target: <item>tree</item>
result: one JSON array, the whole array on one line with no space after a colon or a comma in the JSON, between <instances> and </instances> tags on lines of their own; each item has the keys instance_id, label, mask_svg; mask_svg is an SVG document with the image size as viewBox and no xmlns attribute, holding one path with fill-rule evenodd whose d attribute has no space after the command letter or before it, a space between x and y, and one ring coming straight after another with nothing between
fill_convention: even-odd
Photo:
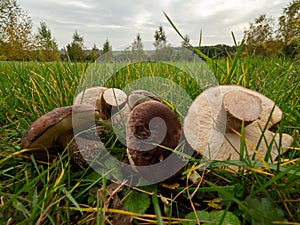
<instances>
[{"instance_id":1,"label":"tree","mask_svg":"<svg viewBox=\"0 0 300 225\"><path fill-rule=\"evenodd\" d=\"M0 5L0 40L1 48L2 52L0 58L8 60L26 60L30 59L30 51L34 49L34 38L32 34L32 23L31 19L24 10L22 10L15 0L1 0Z\"/></svg>"},{"instance_id":2,"label":"tree","mask_svg":"<svg viewBox=\"0 0 300 225\"><path fill-rule=\"evenodd\" d=\"M83 36L80 36L77 31L76 29L73 35L73 39L72 43L67 45L67 53L71 61L84 61L86 57L85 55L84 48L84 43Z\"/></svg>"},{"instance_id":3,"label":"tree","mask_svg":"<svg viewBox=\"0 0 300 225\"><path fill-rule=\"evenodd\" d=\"M108 39L107 38L103 45L102 51L101 60L108 62L112 61L113 60L112 47L111 47Z\"/></svg>"},{"instance_id":4,"label":"tree","mask_svg":"<svg viewBox=\"0 0 300 225\"><path fill-rule=\"evenodd\" d=\"M278 38L281 39L284 43L284 47L283 49L285 54L293 56L297 54L298 53L299 55L300 37L300 0L293 0L283 11L283 15L279 17L279 27L277 31L278 33Z\"/></svg>"},{"instance_id":5,"label":"tree","mask_svg":"<svg viewBox=\"0 0 300 225\"><path fill-rule=\"evenodd\" d=\"M156 49L160 49L166 47L167 39L167 37L163 28L161 24L158 29L158 30L155 31L154 38L155 39L153 44Z\"/></svg>"},{"instance_id":6,"label":"tree","mask_svg":"<svg viewBox=\"0 0 300 225\"><path fill-rule=\"evenodd\" d=\"M97 47L95 43L93 46L93 47L89 53L89 56L88 54L87 60L91 61L95 61L100 55L100 51Z\"/></svg>"},{"instance_id":7,"label":"tree","mask_svg":"<svg viewBox=\"0 0 300 225\"><path fill-rule=\"evenodd\" d=\"M142 39L139 33L138 33L136 37L136 38L132 44L131 48L131 52L134 58L134 59L139 60L143 60L144 56L143 46Z\"/></svg>"},{"instance_id":8,"label":"tree","mask_svg":"<svg viewBox=\"0 0 300 225\"><path fill-rule=\"evenodd\" d=\"M37 49L39 53L39 59L45 61L54 61L59 59L59 55L58 46L56 42L52 36L50 29L47 26L45 22L41 22L40 24L40 28L38 28L38 34L36 35Z\"/></svg>"},{"instance_id":9,"label":"tree","mask_svg":"<svg viewBox=\"0 0 300 225\"><path fill-rule=\"evenodd\" d=\"M274 28L273 23L274 25L274 20L271 18L269 18L264 14L259 16L259 17L255 19L254 23L249 23L249 29L244 31L244 37L248 52L258 54L263 54L267 47L266 43L271 42L272 42L273 38Z\"/></svg>"}]
</instances>

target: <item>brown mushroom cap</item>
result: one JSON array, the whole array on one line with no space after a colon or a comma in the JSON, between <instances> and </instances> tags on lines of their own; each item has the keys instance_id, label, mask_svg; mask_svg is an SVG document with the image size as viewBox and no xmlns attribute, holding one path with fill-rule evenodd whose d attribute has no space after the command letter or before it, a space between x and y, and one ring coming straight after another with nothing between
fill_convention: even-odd
<instances>
[{"instance_id":1,"label":"brown mushroom cap","mask_svg":"<svg viewBox=\"0 0 300 225\"><path fill-rule=\"evenodd\" d=\"M135 90L131 92L130 93L127 98L127 103L116 113L111 117L111 121L113 128L119 130L115 133L118 133L119 138L122 142L126 142L125 140L126 126L129 114L134 107L142 103L147 101L154 100L160 102L162 101L157 97L157 96L150 92L143 90ZM120 134L121 135L123 136L121 138Z\"/></svg>"},{"instance_id":2,"label":"brown mushroom cap","mask_svg":"<svg viewBox=\"0 0 300 225\"><path fill-rule=\"evenodd\" d=\"M159 145L174 149L178 144L181 134L181 126L176 114L160 102L152 100L139 104L130 112L127 123L126 131L127 151L130 162L136 166L145 166L154 164L167 157L172 152L156 145Z\"/></svg>"},{"instance_id":3,"label":"brown mushroom cap","mask_svg":"<svg viewBox=\"0 0 300 225\"><path fill-rule=\"evenodd\" d=\"M52 147L56 145L67 145L67 143L58 143L59 137L66 135L68 132L73 130L72 118L73 120L75 115L77 130L82 129L82 130L86 129L94 123L95 119L99 119L99 112L95 110L93 106L81 104L79 105L68 106L57 108L45 114L32 123L30 127L26 131L23 136L20 147L23 149L28 148L36 148L47 149Z\"/></svg>"}]
</instances>

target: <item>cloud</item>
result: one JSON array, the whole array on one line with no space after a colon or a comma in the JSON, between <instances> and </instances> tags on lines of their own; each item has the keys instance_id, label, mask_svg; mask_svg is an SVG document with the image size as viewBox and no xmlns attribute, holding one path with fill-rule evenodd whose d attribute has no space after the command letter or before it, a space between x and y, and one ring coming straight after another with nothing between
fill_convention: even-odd
<instances>
[{"instance_id":1,"label":"cloud","mask_svg":"<svg viewBox=\"0 0 300 225\"><path fill-rule=\"evenodd\" d=\"M174 45L179 45L181 41L166 19L163 14L164 11L168 14L181 32L189 35L193 44L198 44L200 30L202 30L202 44L209 45L223 43L233 45L231 33L233 31L238 41L241 41L244 29L248 27L248 24L261 14L265 13L269 16L276 18L282 13L282 10L287 4L286 0L279 0L275 1L271 0L213 0L209 1L205 0L193 0L189 1L179 0L142 0L138 1L130 0L112 0L108 1L90 0L17 0L21 7L27 11L33 20L35 28L39 27L39 23L43 21L47 23L58 43L62 48L72 41L73 33L77 30L79 34L84 36L85 45L89 48L95 44L101 48L105 40L108 38L114 49L119 49L132 43L137 33L141 33L145 48L151 48L155 31L159 25L163 26L166 32L168 42Z\"/></svg>"}]
</instances>

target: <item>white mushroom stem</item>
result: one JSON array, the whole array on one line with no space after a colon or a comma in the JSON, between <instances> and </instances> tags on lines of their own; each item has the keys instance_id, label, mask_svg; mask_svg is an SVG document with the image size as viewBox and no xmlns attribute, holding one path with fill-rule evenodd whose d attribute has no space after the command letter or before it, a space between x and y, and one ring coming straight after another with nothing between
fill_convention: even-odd
<instances>
[{"instance_id":1,"label":"white mushroom stem","mask_svg":"<svg viewBox=\"0 0 300 225\"><path fill-rule=\"evenodd\" d=\"M256 120L260 117L262 111L261 102L262 102L260 98L259 97L241 90L234 90L225 94L223 102L225 109L227 113L227 118L226 129L228 132L231 128L235 130L240 131L242 123L243 120L244 122L244 126L245 126Z\"/></svg>"},{"instance_id":2,"label":"white mushroom stem","mask_svg":"<svg viewBox=\"0 0 300 225\"><path fill-rule=\"evenodd\" d=\"M248 156L250 160L255 155L254 159L264 158L268 153L273 161L274 161L279 155L288 150L288 148L293 144L293 137L287 134L283 134L280 138L280 134L274 133L268 130L263 131L263 128L261 128L259 122L256 121L245 127L244 132L245 140L245 144L246 148L242 157L246 159ZM216 155L217 160L225 160L229 159L234 160L238 160L240 157L241 139L241 135L237 133L230 132L226 132L226 139L223 143L219 151Z\"/></svg>"},{"instance_id":3,"label":"white mushroom stem","mask_svg":"<svg viewBox=\"0 0 300 225\"><path fill-rule=\"evenodd\" d=\"M99 100L100 106L100 108L101 118L105 120L110 118L113 114L117 113L126 103L127 99L127 97L126 93L119 89L115 88L109 88L103 92Z\"/></svg>"}]
</instances>

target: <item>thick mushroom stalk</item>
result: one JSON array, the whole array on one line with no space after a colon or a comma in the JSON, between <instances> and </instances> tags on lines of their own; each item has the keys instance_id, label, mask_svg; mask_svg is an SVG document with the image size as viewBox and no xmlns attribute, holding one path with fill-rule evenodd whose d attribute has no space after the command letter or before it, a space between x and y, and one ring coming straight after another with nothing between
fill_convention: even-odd
<instances>
[{"instance_id":1,"label":"thick mushroom stalk","mask_svg":"<svg viewBox=\"0 0 300 225\"><path fill-rule=\"evenodd\" d=\"M173 149L178 145L181 134L181 126L176 114L160 102L151 100L136 105L130 113L127 122L126 133L127 149L129 160L132 166L145 166L155 164L169 156L172 152L164 148L165 147Z\"/></svg>"},{"instance_id":2,"label":"thick mushroom stalk","mask_svg":"<svg viewBox=\"0 0 300 225\"><path fill-rule=\"evenodd\" d=\"M283 153L293 144L293 139L290 135L286 134L281 135L274 133L269 130L272 126L280 121L282 117L282 113L272 100L261 94L255 91L238 86L232 85L223 85L219 86L208 88L197 97L192 104L184 121L184 127L185 137L193 149L207 158L213 160L225 160L229 159L236 160L241 158L240 154L241 132L242 122L244 122L244 129L246 145L245 155L241 156L246 158L246 154L251 158L257 156L257 152L263 157L269 152L272 160L275 160L278 155Z\"/></svg>"},{"instance_id":3,"label":"thick mushroom stalk","mask_svg":"<svg viewBox=\"0 0 300 225\"><path fill-rule=\"evenodd\" d=\"M48 155L51 159L62 153L63 149L70 144L70 153L71 157L76 156L75 164L80 165L86 165L84 158L79 159L78 155L74 154L78 152L81 148L86 148L83 146L91 146L89 138L78 145L70 142L74 139L74 118L76 121L76 131L83 131L88 129L94 125L96 120L100 118L100 113L90 105L80 104L78 105L68 106L57 108L45 114L32 123L30 127L25 132L21 141L20 149L33 149L30 152L34 154L37 159L47 161L48 161ZM94 143L94 147L101 147L101 141L98 145Z\"/></svg>"},{"instance_id":4,"label":"thick mushroom stalk","mask_svg":"<svg viewBox=\"0 0 300 225\"><path fill-rule=\"evenodd\" d=\"M116 113L122 108L123 108L126 103L127 99L127 95L122 90L115 88L109 88L103 92L100 98L100 108L101 118L105 120L109 119L112 115Z\"/></svg>"}]
</instances>

